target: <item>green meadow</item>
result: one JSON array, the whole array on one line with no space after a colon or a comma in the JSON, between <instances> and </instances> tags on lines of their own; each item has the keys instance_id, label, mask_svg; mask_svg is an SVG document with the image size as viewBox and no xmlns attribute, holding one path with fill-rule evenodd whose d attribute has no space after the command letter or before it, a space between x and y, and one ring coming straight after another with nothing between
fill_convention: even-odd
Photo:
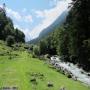
<instances>
[{"instance_id":1,"label":"green meadow","mask_svg":"<svg viewBox=\"0 0 90 90\"><path fill-rule=\"evenodd\" d=\"M66 89L64 90L90 90L90 88L86 86L80 82L79 81L75 81L71 79L68 78L62 74L58 72L54 69L50 68L48 64L47 64L42 60L40 60L36 58L32 58L32 55L27 52L28 51L22 50L17 50L15 51L8 47L3 44L0 44L0 90L4 90L2 88L8 87L11 88L15 87L16 89L17 90L60 90L61 87L65 87ZM52 83L53 86L49 87L48 86L48 82Z\"/></svg>"}]
</instances>

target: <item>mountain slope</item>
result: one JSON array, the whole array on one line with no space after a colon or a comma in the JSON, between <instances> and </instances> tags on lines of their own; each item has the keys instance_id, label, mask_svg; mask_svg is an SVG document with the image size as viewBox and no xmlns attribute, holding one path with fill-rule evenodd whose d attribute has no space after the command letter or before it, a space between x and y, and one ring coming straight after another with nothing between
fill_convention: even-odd
<instances>
[{"instance_id":1,"label":"mountain slope","mask_svg":"<svg viewBox=\"0 0 90 90\"><path fill-rule=\"evenodd\" d=\"M47 36L47 35L55 30L55 28L61 25L65 22L66 18L67 14L68 16L68 11L67 10L63 12L52 24L43 30L42 31L41 33L40 31L39 37L36 38L28 42L28 43L32 43L35 44L36 43L43 38Z\"/></svg>"},{"instance_id":2,"label":"mountain slope","mask_svg":"<svg viewBox=\"0 0 90 90\"><path fill-rule=\"evenodd\" d=\"M66 18L66 17L68 14L68 12L66 11L64 11L52 24L41 32L39 35L39 38L41 38L48 35L50 33L54 31L57 26L58 28L58 26L63 24L65 22Z\"/></svg>"}]
</instances>

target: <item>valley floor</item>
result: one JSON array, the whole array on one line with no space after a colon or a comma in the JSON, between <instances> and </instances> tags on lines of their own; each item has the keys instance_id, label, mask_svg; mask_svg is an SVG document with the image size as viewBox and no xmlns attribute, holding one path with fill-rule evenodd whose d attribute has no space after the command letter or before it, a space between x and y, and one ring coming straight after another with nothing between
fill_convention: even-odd
<instances>
[{"instance_id":1,"label":"valley floor","mask_svg":"<svg viewBox=\"0 0 90 90\"><path fill-rule=\"evenodd\" d=\"M17 56L15 56L11 57L6 55L7 56L2 56L1 54L0 59L0 90L60 90L61 87L65 87L66 89L64 90L90 90L90 87L88 87L82 84L81 82L72 80L61 74L55 70L51 69L48 64L47 64L43 61L41 61L36 58L32 58L32 55L30 54L26 51L12 51L13 55L15 54L16 55L17 53ZM52 87L47 87L48 83L52 83ZM3 89L5 88L10 88L8 89ZM35 80L35 82L32 81ZM10 89L13 88L15 89Z\"/></svg>"}]
</instances>

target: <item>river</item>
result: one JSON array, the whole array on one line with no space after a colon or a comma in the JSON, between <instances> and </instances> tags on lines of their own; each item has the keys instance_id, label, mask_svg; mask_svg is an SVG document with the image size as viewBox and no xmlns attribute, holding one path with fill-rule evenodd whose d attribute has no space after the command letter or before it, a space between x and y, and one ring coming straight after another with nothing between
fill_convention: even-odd
<instances>
[{"instance_id":1,"label":"river","mask_svg":"<svg viewBox=\"0 0 90 90\"><path fill-rule=\"evenodd\" d=\"M76 79L84 83L85 84L90 86L90 72L86 72L82 69L78 67L78 66L68 62L69 63L63 62L58 58L60 57L56 57L52 56L51 58L51 62L53 62L55 66L55 64L56 64L61 67L62 67L70 72L76 77L78 78Z\"/></svg>"}]
</instances>

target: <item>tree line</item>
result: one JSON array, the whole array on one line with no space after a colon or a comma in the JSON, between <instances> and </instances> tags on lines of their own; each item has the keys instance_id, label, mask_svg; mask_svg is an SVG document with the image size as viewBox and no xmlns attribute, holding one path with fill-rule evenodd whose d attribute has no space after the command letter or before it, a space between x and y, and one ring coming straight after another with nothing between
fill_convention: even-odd
<instances>
[{"instance_id":1,"label":"tree line","mask_svg":"<svg viewBox=\"0 0 90 90\"><path fill-rule=\"evenodd\" d=\"M62 61L63 60L67 61L72 62L79 65L80 67L84 67L82 68L88 71L89 69L90 71L90 0L72 0L72 2L69 7L70 9L70 10L65 23L64 23L62 27L57 27L55 31L50 34L45 38L41 40L38 44L39 47L38 52L39 50L39 55L50 54L50 55L54 55L56 54L62 57Z\"/></svg>"},{"instance_id":2,"label":"tree line","mask_svg":"<svg viewBox=\"0 0 90 90\"><path fill-rule=\"evenodd\" d=\"M10 42L10 41L14 42L18 42L16 43L21 42L25 42L25 37L24 33L17 28L14 28L13 21L10 19L12 18L10 18L6 15L6 11L2 8L0 8L0 40L2 40L6 41L6 40Z\"/></svg>"}]
</instances>

